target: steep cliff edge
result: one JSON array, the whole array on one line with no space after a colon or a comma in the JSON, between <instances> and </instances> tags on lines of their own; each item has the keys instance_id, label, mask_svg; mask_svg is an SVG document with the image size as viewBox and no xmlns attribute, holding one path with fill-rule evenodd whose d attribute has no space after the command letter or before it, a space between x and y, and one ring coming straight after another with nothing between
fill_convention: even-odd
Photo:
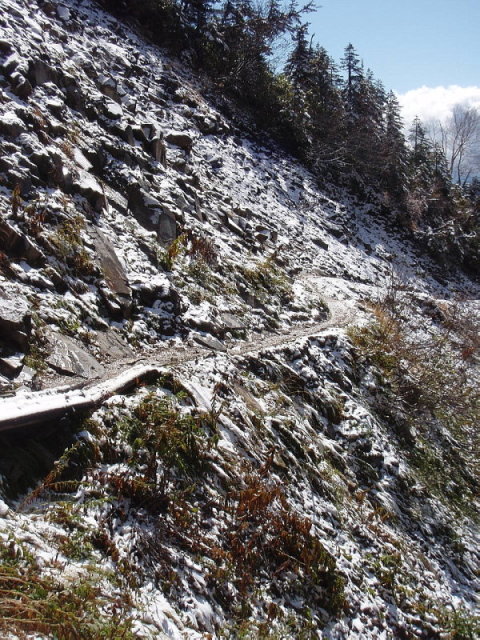
<instances>
[{"instance_id":1,"label":"steep cliff edge","mask_svg":"<svg viewBox=\"0 0 480 640\"><path fill-rule=\"evenodd\" d=\"M374 209L339 191L320 192L311 174L241 120L228 118L207 98L209 86L92 3L0 0L0 379L2 428L36 407L49 419L28 430L9 429L2 437L0 620L6 637L125 638L474 638L478 630L478 434L478 286L460 273L444 273L398 234ZM63 397L73 398L87 413L60 406Z\"/></svg>"}]
</instances>

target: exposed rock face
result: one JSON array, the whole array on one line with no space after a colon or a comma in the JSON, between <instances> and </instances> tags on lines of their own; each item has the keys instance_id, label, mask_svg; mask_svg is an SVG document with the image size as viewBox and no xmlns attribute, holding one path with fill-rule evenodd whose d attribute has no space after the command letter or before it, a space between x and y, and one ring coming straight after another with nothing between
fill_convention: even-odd
<instances>
[{"instance_id":1,"label":"exposed rock face","mask_svg":"<svg viewBox=\"0 0 480 640\"><path fill-rule=\"evenodd\" d=\"M156 231L159 242L166 245L171 243L177 237L176 220L174 213L156 199L143 190L137 183L130 188L130 194L128 202L128 206L133 214L145 228Z\"/></svg>"},{"instance_id":2,"label":"exposed rock face","mask_svg":"<svg viewBox=\"0 0 480 640\"><path fill-rule=\"evenodd\" d=\"M60 373L73 376L79 376L88 379L100 376L104 373L104 369L95 358L82 348L70 337L56 333L49 333L48 340L50 355L47 356L46 361L48 365Z\"/></svg>"},{"instance_id":3,"label":"exposed rock face","mask_svg":"<svg viewBox=\"0 0 480 640\"><path fill-rule=\"evenodd\" d=\"M39 265L44 263L46 259L45 255L41 251L37 246L32 243L30 239L4 220L0 220L0 246L7 255L27 260L32 265Z\"/></svg>"},{"instance_id":4,"label":"exposed rock face","mask_svg":"<svg viewBox=\"0 0 480 640\"><path fill-rule=\"evenodd\" d=\"M29 306L25 300L21 299L13 299L5 296L0 289L0 341L4 343L13 343L19 347L24 351L27 347L32 326L31 323L31 315Z\"/></svg>"},{"instance_id":5,"label":"exposed rock face","mask_svg":"<svg viewBox=\"0 0 480 640\"><path fill-rule=\"evenodd\" d=\"M94 241L95 249L99 266L103 274L108 286L117 299L120 306L122 308L124 317L128 317L131 306L131 290L126 273L116 254L113 246L100 230L92 227L91 232L94 237Z\"/></svg>"}]
</instances>

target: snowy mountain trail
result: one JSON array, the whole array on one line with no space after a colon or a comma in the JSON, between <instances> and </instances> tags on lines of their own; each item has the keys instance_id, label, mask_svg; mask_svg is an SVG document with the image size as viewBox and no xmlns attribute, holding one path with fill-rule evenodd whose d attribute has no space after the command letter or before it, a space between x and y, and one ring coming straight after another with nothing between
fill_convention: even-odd
<instances>
[{"instance_id":1,"label":"snowy mountain trail","mask_svg":"<svg viewBox=\"0 0 480 640\"><path fill-rule=\"evenodd\" d=\"M402 204L384 208L384 194L330 183L329 174L314 174L261 131L238 105L185 62L146 40L129 20L128 6L190 6L189 2L102 2L126 11L124 23L92 0L0 0L0 567L4 596L9 588L20 597L0 597L0 636L8 640L58 637L193 640L393 640L441 640L478 637L480 543L478 473L480 287L476 276L433 258L402 223ZM78 610L78 628L64 633L61 626ZM25 603L27 614L9 607Z\"/></svg>"},{"instance_id":2,"label":"snowy mountain trail","mask_svg":"<svg viewBox=\"0 0 480 640\"><path fill-rule=\"evenodd\" d=\"M173 367L193 361L198 361L212 356L219 346L228 355L235 356L256 354L264 350L289 344L301 338L314 336L329 328L342 329L354 323L356 304L351 301L341 301L331 298L323 302L328 305L329 315L326 320L316 323L301 323L278 335L263 335L248 341L230 347L218 342L214 349L197 346L188 347L184 346L162 349L131 359L122 360L106 365L106 372L94 380L83 380L70 385L55 386L35 392L20 393L14 397L0 399L0 432L10 432L27 427L60 419L68 412L83 411L95 408L114 394L133 388L143 382L146 378L158 375L166 368ZM69 379L64 377L65 382Z\"/></svg>"}]
</instances>

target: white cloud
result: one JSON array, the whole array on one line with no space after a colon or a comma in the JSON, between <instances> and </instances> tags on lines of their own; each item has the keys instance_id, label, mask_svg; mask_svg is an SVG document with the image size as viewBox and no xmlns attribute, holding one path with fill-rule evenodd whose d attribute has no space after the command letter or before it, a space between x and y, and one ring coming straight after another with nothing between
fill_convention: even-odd
<instances>
[{"instance_id":1,"label":"white cloud","mask_svg":"<svg viewBox=\"0 0 480 640\"><path fill-rule=\"evenodd\" d=\"M451 115L453 107L458 104L480 108L480 86L461 87L454 84L449 86L427 87L425 86L397 95L402 109L402 114L406 128L409 128L416 115L425 123L432 119L443 121Z\"/></svg>"}]
</instances>

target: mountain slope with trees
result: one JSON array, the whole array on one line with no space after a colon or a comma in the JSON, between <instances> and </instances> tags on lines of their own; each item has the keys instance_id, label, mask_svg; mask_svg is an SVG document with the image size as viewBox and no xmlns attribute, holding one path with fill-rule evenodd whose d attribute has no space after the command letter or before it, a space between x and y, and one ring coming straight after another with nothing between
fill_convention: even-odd
<instances>
[{"instance_id":1,"label":"mountain slope with trees","mask_svg":"<svg viewBox=\"0 0 480 640\"><path fill-rule=\"evenodd\" d=\"M0 0L0 456L0 634L6 638L127 639L321 638L359 640L384 638L473 639L478 635L479 497L479 283L453 259L463 255L473 199L451 185L447 166L418 122L406 147L396 102L359 63L354 47L347 48L345 77L323 49L309 43L296 7L147 3L110 3L118 18L90 0ZM269 60L276 37L287 29L295 39L283 73L273 73ZM442 223L457 243L449 260L436 244ZM428 230L429 213L436 215L437 227ZM430 246L427 254L412 232Z\"/></svg>"},{"instance_id":2,"label":"mountain slope with trees","mask_svg":"<svg viewBox=\"0 0 480 640\"><path fill-rule=\"evenodd\" d=\"M138 6L136 2L110 3L106 0L105 5L128 19L134 19L153 41L170 48L198 69L206 71L220 90L232 96L253 114L254 121L303 161L317 176L321 184L338 183L370 200L375 196L388 215L393 217L446 265L451 260L477 272L479 267L480 243L478 200L478 180L472 173L470 159L479 152L480 116L475 108L457 107L448 123L437 123L428 136L422 122L412 125L423 130L405 139L398 100L363 65L353 44L347 45L339 67L322 47L313 43L303 18L316 7L311 3L301 6L295 2L283 5L277 0L270 0L255 4L247 0L218 4L151 0ZM272 70L271 55L278 38L291 39L291 50L283 70Z\"/></svg>"}]
</instances>

